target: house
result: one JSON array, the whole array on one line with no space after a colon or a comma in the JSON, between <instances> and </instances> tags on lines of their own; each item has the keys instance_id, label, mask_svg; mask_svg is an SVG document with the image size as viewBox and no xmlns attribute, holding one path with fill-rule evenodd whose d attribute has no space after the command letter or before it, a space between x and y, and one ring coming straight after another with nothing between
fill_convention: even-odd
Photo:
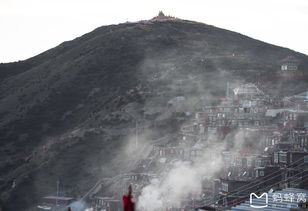
<instances>
[{"instance_id":1,"label":"house","mask_svg":"<svg viewBox=\"0 0 308 211\"><path fill-rule=\"evenodd\" d=\"M224 165L227 166L232 166L230 165L234 164L234 157L235 157L234 153L233 153L229 151L223 151L222 153L222 157Z\"/></svg>"},{"instance_id":2,"label":"house","mask_svg":"<svg viewBox=\"0 0 308 211\"><path fill-rule=\"evenodd\" d=\"M189 151L189 158L192 159L200 157L203 155L204 151L203 149L195 148L191 148Z\"/></svg>"},{"instance_id":3,"label":"house","mask_svg":"<svg viewBox=\"0 0 308 211\"><path fill-rule=\"evenodd\" d=\"M288 152L284 151L277 151L279 152L274 152L274 156L273 163L276 164L280 166L286 166L288 163Z\"/></svg>"},{"instance_id":4,"label":"house","mask_svg":"<svg viewBox=\"0 0 308 211\"><path fill-rule=\"evenodd\" d=\"M259 156L255 158L255 168L261 167L265 167L269 165L271 165L271 157L269 156L262 155L264 156Z\"/></svg>"},{"instance_id":5,"label":"house","mask_svg":"<svg viewBox=\"0 0 308 211\"><path fill-rule=\"evenodd\" d=\"M288 152L289 156L289 166L292 167L296 167L303 168L305 165L307 168L308 161L307 163L308 156L308 152L306 151L290 151Z\"/></svg>"},{"instance_id":6,"label":"house","mask_svg":"<svg viewBox=\"0 0 308 211\"><path fill-rule=\"evenodd\" d=\"M253 83L249 83L247 84L243 84L233 90L234 96L234 102L236 102L238 103L240 107L247 109L253 107L262 107L262 106L270 104L271 100L269 96L267 95L254 84Z\"/></svg>"},{"instance_id":7,"label":"house","mask_svg":"<svg viewBox=\"0 0 308 211\"><path fill-rule=\"evenodd\" d=\"M100 210L109 211L119 211L123 210L122 203L122 201L118 199L114 199L113 197L107 197L95 196L93 202L92 206L94 207L93 211L102 211Z\"/></svg>"},{"instance_id":8,"label":"house","mask_svg":"<svg viewBox=\"0 0 308 211\"><path fill-rule=\"evenodd\" d=\"M155 174L140 172L131 172L133 173L128 173L124 175L125 181L129 183L128 185L131 184L145 184L150 183L150 180L157 177L157 175Z\"/></svg>"},{"instance_id":9,"label":"house","mask_svg":"<svg viewBox=\"0 0 308 211\"><path fill-rule=\"evenodd\" d=\"M273 131L272 134L269 135L265 138L263 147L267 149L271 148L275 148L275 146L276 146L280 143L282 135L279 131Z\"/></svg>"},{"instance_id":10,"label":"house","mask_svg":"<svg viewBox=\"0 0 308 211\"><path fill-rule=\"evenodd\" d=\"M150 184L151 180L157 178L157 175L155 174L143 172L133 172L122 175L121 187L122 186L123 193L127 193L126 192L128 188L130 184L131 185L133 189L134 196L137 197L141 194L141 190L147 185Z\"/></svg>"},{"instance_id":11,"label":"house","mask_svg":"<svg viewBox=\"0 0 308 211\"><path fill-rule=\"evenodd\" d=\"M171 158L186 159L184 158L188 156L187 155L188 151L181 147L168 146L162 145L154 145L153 148L153 153L158 157L163 157L173 159Z\"/></svg>"},{"instance_id":12,"label":"house","mask_svg":"<svg viewBox=\"0 0 308 211\"><path fill-rule=\"evenodd\" d=\"M238 87L234 89L233 90L235 96L239 98L243 97L244 98L250 97L263 96L265 95L255 84L251 83L246 83L248 84L243 84Z\"/></svg>"},{"instance_id":13,"label":"house","mask_svg":"<svg viewBox=\"0 0 308 211\"><path fill-rule=\"evenodd\" d=\"M301 176L301 180L299 186L300 188L304 189L308 189L308 169L304 169L302 172ZM308 156L306 156L305 159L305 163L308 163Z\"/></svg>"},{"instance_id":14,"label":"house","mask_svg":"<svg viewBox=\"0 0 308 211\"><path fill-rule=\"evenodd\" d=\"M204 133L204 126L202 124L198 124L196 121L190 124L184 125L181 128L181 129L182 134L186 134L186 135L188 134L194 136L192 135L197 135L198 133L201 134L199 133Z\"/></svg>"},{"instance_id":15,"label":"house","mask_svg":"<svg viewBox=\"0 0 308 211\"><path fill-rule=\"evenodd\" d=\"M285 185L287 186L284 187L299 188L307 188L308 186L308 181L307 183L308 177L308 152L290 152L290 160L292 159L293 163L292 161L289 166L285 169L284 178L283 178L286 184Z\"/></svg>"},{"instance_id":16,"label":"house","mask_svg":"<svg viewBox=\"0 0 308 211\"><path fill-rule=\"evenodd\" d=\"M297 71L298 69L299 63L300 65L300 60L296 58L293 56L287 56L287 57L281 60L280 63L281 67L281 71Z\"/></svg>"},{"instance_id":17,"label":"house","mask_svg":"<svg viewBox=\"0 0 308 211\"><path fill-rule=\"evenodd\" d=\"M271 189L267 187L275 188L278 188L284 185L279 183L279 182L283 180L284 176L284 169L279 167L280 166L266 166L264 167L259 167L255 168L255 178L256 178L255 182L257 183L255 187L255 190L261 190L265 189L267 190Z\"/></svg>"},{"instance_id":18,"label":"house","mask_svg":"<svg viewBox=\"0 0 308 211\"><path fill-rule=\"evenodd\" d=\"M68 206L72 203L76 201L77 200L71 197L50 196L44 196L46 197L41 198L39 205L37 206L37 210L41 211L46 210L66 210Z\"/></svg>"},{"instance_id":19,"label":"house","mask_svg":"<svg viewBox=\"0 0 308 211\"><path fill-rule=\"evenodd\" d=\"M241 200L246 198L253 190L250 188L253 181L252 180L248 180L222 179L221 177L220 182L221 187L220 185L219 199L218 203L224 206L229 206L234 203L238 203L236 202Z\"/></svg>"},{"instance_id":20,"label":"house","mask_svg":"<svg viewBox=\"0 0 308 211\"><path fill-rule=\"evenodd\" d=\"M184 96L177 96L171 99L167 102L168 107L171 106L175 106L180 104L184 102L186 99Z\"/></svg>"},{"instance_id":21,"label":"house","mask_svg":"<svg viewBox=\"0 0 308 211\"><path fill-rule=\"evenodd\" d=\"M256 179L257 178L261 180L262 180L263 177L268 177L266 176L273 175L269 177L265 180L271 179L270 180L265 182L267 183L263 185L269 184L269 185L281 180L282 178L282 173L283 173L282 169L278 166L266 166L264 167L256 167L255 170L256 174L255 172Z\"/></svg>"},{"instance_id":22,"label":"house","mask_svg":"<svg viewBox=\"0 0 308 211\"><path fill-rule=\"evenodd\" d=\"M274 161L273 159L274 164L276 164L280 166L283 166L294 167L302 166L307 163L305 162L308 158L308 152L306 151L281 151L277 152L274 152Z\"/></svg>"},{"instance_id":23,"label":"house","mask_svg":"<svg viewBox=\"0 0 308 211\"><path fill-rule=\"evenodd\" d=\"M291 96L290 96L283 98L283 103L285 107L289 107L291 106L296 108L296 109L300 108L299 109L307 110L308 108L308 91L304 91L304 92Z\"/></svg>"},{"instance_id":24,"label":"house","mask_svg":"<svg viewBox=\"0 0 308 211\"><path fill-rule=\"evenodd\" d=\"M298 151L304 150L308 150L308 132L307 128L295 128L291 130L288 139L289 137L289 141L292 142L293 146L292 147L293 150L300 150Z\"/></svg>"}]
</instances>

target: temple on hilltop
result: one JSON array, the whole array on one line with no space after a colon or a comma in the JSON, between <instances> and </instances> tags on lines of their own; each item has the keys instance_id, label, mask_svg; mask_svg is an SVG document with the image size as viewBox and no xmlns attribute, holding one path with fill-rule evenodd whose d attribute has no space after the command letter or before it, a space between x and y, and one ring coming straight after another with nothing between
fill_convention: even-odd
<instances>
[{"instance_id":1,"label":"temple on hilltop","mask_svg":"<svg viewBox=\"0 0 308 211\"><path fill-rule=\"evenodd\" d=\"M176 20L180 20L180 19L169 15L167 16L161 11L159 11L158 15L149 20L142 20L138 22L142 22L146 23L151 22L157 22L168 21L172 20L170 21L174 20L172 21Z\"/></svg>"},{"instance_id":2,"label":"temple on hilltop","mask_svg":"<svg viewBox=\"0 0 308 211\"><path fill-rule=\"evenodd\" d=\"M158 15L151 19L151 21L159 21L174 20L178 20L178 18L171 16L167 16L161 11L159 11Z\"/></svg>"},{"instance_id":3,"label":"temple on hilltop","mask_svg":"<svg viewBox=\"0 0 308 211\"><path fill-rule=\"evenodd\" d=\"M152 20L156 19L157 20L163 20L169 17L167 16L161 11L159 11L158 15L153 18L152 19Z\"/></svg>"}]
</instances>

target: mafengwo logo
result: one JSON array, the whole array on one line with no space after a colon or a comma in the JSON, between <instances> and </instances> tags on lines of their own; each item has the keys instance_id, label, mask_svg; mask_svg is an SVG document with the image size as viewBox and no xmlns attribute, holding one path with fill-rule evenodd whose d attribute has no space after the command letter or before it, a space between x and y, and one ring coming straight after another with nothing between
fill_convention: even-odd
<instances>
[{"instance_id":1,"label":"mafengwo logo","mask_svg":"<svg viewBox=\"0 0 308 211\"><path fill-rule=\"evenodd\" d=\"M251 193L250 196L250 207L257 208L264 208L268 206L268 194L266 193L264 193L259 196L257 194L253 193Z\"/></svg>"}]
</instances>

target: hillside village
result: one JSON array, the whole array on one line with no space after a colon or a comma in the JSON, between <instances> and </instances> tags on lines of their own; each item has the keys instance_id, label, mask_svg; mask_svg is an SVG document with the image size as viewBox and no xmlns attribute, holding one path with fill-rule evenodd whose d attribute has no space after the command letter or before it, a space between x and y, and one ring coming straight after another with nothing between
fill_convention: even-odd
<instances>
[{"instance_id":1,"label":"hillside village","mask_svg":"<svg viewBox=\"0 0 308 211\"><path fill-rule=\"evenodd\" d=\"M91 32L27 60L10 64L0 64L1 86L1 115L0 139L4 141L1 148L0 209L13 210L41 211L46 210L66 211L69 205L73 211L122 211L122 196L127 193L128 186L132 184L133 196L139 211L248 210L250 193L261 194L268 191L271 202L267 210L294 208L305 207L308 193L308 121L307 56L288 49L272 45L226 30L209 25L167 16L161 12L152 19L100 27Z\"/></svg>"},{"instance_id":2,"label":"hillside village","mask_svg":"<svg viewBox=\"0 0 308 211\"><path fill-rule=\"evenodd\" d=\"M87 203L87 210L96 211L107 210L105 211L121 210L122 203L121 196L126 192L128 185L132 184L134 197L136 201L146 186L156 179L163 179L173 167L176 162L185 162L194 163L203 158L206 149L211 148L213 141L226 144L222 151L217 151L222 160L222 165L217 173L209 176L205 174L202 180L202 192L197 194L190 194L176 205L170 204L166 201L164 207L166 211L203 209L208 210L223 210L227 208L235 207L247 200L251 192L258 193L282 190L288 188L307 189L308 185L308 91L291 96L280 98L268 94L255 83L246 83L234 88L227 84L226 95L214 104L202 106L198 111L186 111L186 121L176 136L159 138L152 146L152 150L148 158L141 160L137 168L133 171L110 179L104 178L100 181L83 196L82 201ZM298 61L292 57L288 57L281 62L281 74L296 74ZM68 204L75 200L69 197L59 197L53 200L46 196L38 207L43 207L54 202ZM176 106L185 101L185 96L178 96L168 101L168 106ZM112 187L116 190L107 195L104 189L114 183L117 185ZM305 200L297 200L295 204L303 204ZM236 143L240 141L240 146Z\"/></svg>"}]
</instances>

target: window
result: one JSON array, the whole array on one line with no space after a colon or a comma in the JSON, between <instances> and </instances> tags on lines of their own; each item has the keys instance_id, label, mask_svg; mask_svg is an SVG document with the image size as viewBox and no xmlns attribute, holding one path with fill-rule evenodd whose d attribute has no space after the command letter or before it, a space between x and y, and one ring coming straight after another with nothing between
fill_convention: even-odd
<instances>
[{"instance_id":1,"label":"window","mask_svg":"<svg viewBox=\"0 0 308 211\"><path fill-rule=\"evenodd\" d=\"M262 176L264 176L264 171L259 171L259 175Z\"/></svg>"},{"instance_id":2,"label":"window","mask_svg":"<svg viewBox=\"0 0 308 211\"><path fill-rule=\"evenodd\" d=\"M192 151L192 155L195 156L196 156L196 151L194 151L196 150Z\"/></svg>"},{"instance_id":3,"label":"window","mask_svg":"<svg viewBox=\"0 0 308 211\"><path fill-rule=\"evenodd\" d=\"M244 112L246 113L250 113L250 108L244 108Z\"/></svg>"},{"instance_id":4,"label":"window","mask_svg":"<svg viewBox=\"0 0 308 211\"><path fill-rule=\"evenodd\" d=\"M278 158L278 153L274 153L274 163L278 163L279 159Z\"/></svg>"},{"instance_id":5,"label":"window","mask_svg":"<svg viewBox=\"0 0 308 211\"><path fill-rule=\"evenodd\" d=\"M226 183L222 183L222 189L223 191L228 192L228 184Z\"/></svg>"},{"instance_id":6,"label":"window","mask_svg":"<svg viewBox=\"0 0 308 211\"><path fill-rule=\"evenodd\" d=\"M287 155L285 154L280 154L279 157L279 161L282 162L286 163L287 161Z\"/></svg>"},{"instance_id":7,"label":"window","mask_svg":"<svg viewBox=\"0 0 308 211\"><path fill-rule=\"evenodd\" d=\"M228 202L227 197L224 197L223 200L223 205L227 206L228 204Z\"/></svg>"},{"instance_id":8,"label":"window","mask_svg":"<svg viewBox=\"0 0 308 211\"><path fill-rule=\"evenodd\" d=\"M257 167L261 167L261 160L259 158L257 161L256 159L255 166Z\"/></svg>"},{"instance_id":9,"label":"window","mask_svg":"<svg viewBox=\"0 0 308 211\"><path fill-rule=\"evenodd\" d=\"M231 161L231 155L229 154L224 154L224 157L225 161Z\"/></svg>"},{"instance_id":10,"label":"window","mask_svg":"<svg viewBox=\"0 0 308 211\"><path fill-rule=\"evenodd\" d=\"M308 155L307 155L305 156L304 157L304 163L308 163Z\"/></svg>"},{"instance_id":11,"label":"window","mask_svg":"<svg viewBox=\"0 0 308 211\"><path fill-rule=\"evenodd\" d=\"M216 132L216 127L208 127L208 129L209 133L210 131L215 132Z\"/></svg>"},{"instance_id":12,"label":"window","mask_svg":"<svg viewBox=\"0 0 308 211\"><path fill-rule=\"evenodd\" d=\"M236 165L241 166L242 164L242 159L241 158L237 158L236 161Z\"/></svg>"}]
</instances>

